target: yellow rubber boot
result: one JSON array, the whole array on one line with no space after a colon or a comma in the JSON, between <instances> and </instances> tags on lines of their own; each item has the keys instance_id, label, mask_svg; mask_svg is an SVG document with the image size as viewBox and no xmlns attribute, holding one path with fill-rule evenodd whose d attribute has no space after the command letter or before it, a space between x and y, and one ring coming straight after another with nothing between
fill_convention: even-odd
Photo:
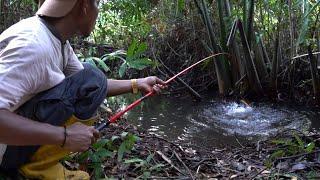
<instances>
[{"instance_id":1,"label":"yellow rubber boot","mask_svg":"<svg viewBox=\"0 0 320 180\"><path fill-rule=\"evenodd\" d=\"M71 153L70 151L64 149L59 146L53 145L45 145L40 147L37 151L31 158L30 162L24 165L20 169L20 173L27 178L33 178L50 180L71 179L75 180L80 179L86 180L90 178L89 174L83 171L71 171L66 169L59 161ZM87 120L80 120L73 116L64 124L68 126L76 122L80 122L87 125L93 125L96 118L94 118Z\"/></svg>"}]
</instances>

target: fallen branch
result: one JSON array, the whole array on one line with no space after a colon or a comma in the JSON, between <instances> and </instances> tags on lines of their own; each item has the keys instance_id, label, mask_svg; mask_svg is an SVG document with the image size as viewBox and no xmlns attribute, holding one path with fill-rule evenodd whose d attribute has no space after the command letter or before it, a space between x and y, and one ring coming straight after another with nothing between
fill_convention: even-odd
<instances>
[{"instance_id":1,"label":"fallen branch","mask_svg":"<svg viewBox=\"0 0 320 180\"><path fill-rule=\"evenodd\" d=\"M310 55L308 54L301 54L303 55L299 55L297 56L292 58L292 60L299 58L300 58ZM316 55L320 54L320 52L315 52L311 54Z\"/></svg>"},{"instance_id":2,"label":"fallen branch","mask_svg":"<svg viewBox=\"0 0 320 180\"><path fill-rule=\"evenodd\" d=\"M196 179L194 178L191 171L181 159L180 156L175 152L177 151L173 151L173 152L177 158L183 165L188 172L192 180Z\"/></svg>"},{"instance_id":3,"label":"fallen branch","mask_svg":"<svg viewBox=\"0 0 320 180\"><path fill-rule=\"evenodd\" d=\"M163 160L164 160L168 163L175 169L180 173L184 175L187 175L185 173L180 170L179 171L179 167L178 169L169 158L160 151L156 151L157 154L161 156Z\"/></svg>"}]
</instances>

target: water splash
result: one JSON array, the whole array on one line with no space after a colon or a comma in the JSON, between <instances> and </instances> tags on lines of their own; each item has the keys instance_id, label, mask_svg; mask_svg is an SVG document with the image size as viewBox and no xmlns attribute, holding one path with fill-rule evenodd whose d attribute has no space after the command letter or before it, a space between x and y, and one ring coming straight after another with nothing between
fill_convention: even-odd
<instances>
[{"instance_id":1,"label":"water splash","mask_svg":"<svg viewBox=\"0 0 320 180\"><path fill-rule=\"evenodd\" d=\"M233 143L235 133L239 138L248 139L260 139L284 130L285 129L296 129L304 131L310 128L312 122L318 119L320 114L318 111L312 112L304 108L294 108L286 106L280 106L269 103L253 103L250 108L245 103L227 102L219 100L214 100L195 104L190 101L171 99L166 98L162 99L154 97L139 112L132 111L129 120L134 120L137 125L142 128L147 130L151 133L173 140L182 141L190 143L212 146L220 142L225 143Z\"/></svg>"},{"instance_id":2,"label":"water splash","mask_svg":"<svg viewBox=\"0 0 320 180\"><path fill-rule=\"evenodd\" d=\"M230 104L225 107L226 114L230 116L235 118L239 118L243 119L248 118L248 116L252 115L253 111L253 108L249 106L246 106L242 104L239 104L234 102Z\"/></svg>"},{"instance_id":3,"label":"water splash","mask_svg":"<svg viewBox=\"0 0 320 180\"><path fill-rule=\"evenodd\" d=\"M271 107L270 105L262 104L258 106L254 107L247 107L241 104L233 102L226 104L216 104L212 106L208 106L198 115L214 127L225 131L230 134L234 134L234 133L245 136L262 136L274 134L279 131L283 129L297 129L301 130L309 128L311 124L307 116L296 111L289 110L285 108L279 107Z\"/></svg>"}]
</instances>

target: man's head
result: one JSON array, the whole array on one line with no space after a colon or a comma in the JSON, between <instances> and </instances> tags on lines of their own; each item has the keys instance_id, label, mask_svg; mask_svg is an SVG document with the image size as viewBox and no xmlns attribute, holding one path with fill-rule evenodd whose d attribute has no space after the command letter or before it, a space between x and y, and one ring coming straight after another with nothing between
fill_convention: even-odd
<instances>
[{"instance_id":1,"label":"man's head","mask_svg":"<svg viewBox=\"0 0 320 180\"><path fill-rule=\"evenodd\" d=\"M43 16L52 18L57 19L61 19L68 16L72 16L74 20L74 24L72 25L75 25L80 35L88 36L91 32L93 30L98 13L98 7L97 0L39 0L39 5L40 7L36 14L40 16Z\"/></svg>"}]
</instances>

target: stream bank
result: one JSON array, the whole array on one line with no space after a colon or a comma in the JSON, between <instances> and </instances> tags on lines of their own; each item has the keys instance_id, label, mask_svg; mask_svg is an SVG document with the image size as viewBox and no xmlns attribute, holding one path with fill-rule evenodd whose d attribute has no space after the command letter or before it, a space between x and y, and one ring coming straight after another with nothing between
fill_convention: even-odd
<instances>
[{"instance_id":1,"label":"stream bank","mask_svg":"<svg viewBox=\"0 0 320 180\"><path fill-rule=\"evenodd\" d=\"M122 161L119 162L118 157L119 153L115 153L101 162L102 171L101 177L105 177L118 179L122 178L126 179L139 178L164 179L256 179L260 178L309 179L316 179L320 178L320 133L312 132L305 134L296 130L288 130L262 141L255 143L240 143L218 148L209 148L188 144L180 144L137 130L137 127L122 121L120 124L113 124L103 131L104 138L109 139L123 136L123 132L135 135L139 138L130 151L124 154ZM92 165L92 160L87 159L86 163L82 163L81 167L90 171L93 179L95 179L95 172ZM69 161L68 164L73 164L78 162Z\"/></svg>"}]
</instances>

